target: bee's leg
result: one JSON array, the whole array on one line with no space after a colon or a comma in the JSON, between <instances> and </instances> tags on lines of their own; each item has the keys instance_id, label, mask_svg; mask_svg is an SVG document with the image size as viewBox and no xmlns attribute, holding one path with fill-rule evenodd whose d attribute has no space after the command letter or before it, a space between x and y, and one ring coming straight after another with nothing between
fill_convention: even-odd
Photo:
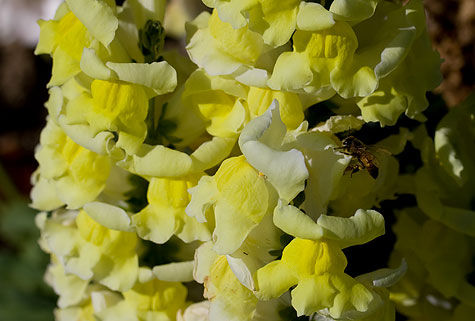
<instances>
[{"instance_id":1,"label":"bee's leg","mask_svg":"<svg viewBox=\"0 0 475 321\"><path fill-rule=\"evenodd\" d=\"M348 172L350 172L350 178L352 178L352 175L360 170L359 165L358 163L352 162L347 166L347 167L344 172L345 175Z\"/></svg>"},{"instance_id":2,"label":"bee's leg","mask_svg":"<svg viewBox=\"0 0 475 321\"><path fill-rule=\"evenodd\" d=\"M359 171L364 169L365 167L363 163L358 159L352 166L352 171L350 175L351 178L353 174Z\"/></svg>"},{"instance_id":3,"label":"bee's leg","mask_svg":"<svg viewBox=\"0 0 475 321\"><path fill-rule=\"evenodd\" d=\"M352 177L353 173L355 173L359 171L360 169L360 165L358 160L352 157L348 165L345 169L344 174L345 174L348 172L350 172L350 177Z\"/></svg>"},{"instance_id":4,"label":"bee's leg","mask_svg":"<svg viewBox=\"0 0 475 321\"><path fill-rule=\"evenodd\" d=\"M345 168L344 173L345 175L347 172L351 172L353 170L353 166L349 165Z\"/></svg>"},{"instance_id":5,"label":"bee's leg","mask_svg":"<svg viewBox=\"0 0 475 321\"><path fill-rule=\"evenodd\" d=\"M346 155L353 155L345 150L347 148L342 146L341 146L339 147L333 147L334 152L335 151L338 151Z\"/></svg>"}]
</instances>

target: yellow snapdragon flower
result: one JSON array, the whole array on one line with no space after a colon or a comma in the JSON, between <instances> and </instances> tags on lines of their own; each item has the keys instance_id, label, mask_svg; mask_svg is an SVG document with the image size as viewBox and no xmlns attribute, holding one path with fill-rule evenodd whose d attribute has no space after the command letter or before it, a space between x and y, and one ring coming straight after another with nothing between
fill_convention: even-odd
<instances>
[{"instance_id":1,"label":"yellow snapdragon flower","mask_svg":"<svg viewBox=\"0 0 475 321\"><path fill-rule=\"evenodd\" d=\"M242 83L249 85L264 87L268 78L268 71L272 68L276 53L281 52L281 48L275 49L265 44L261 35L250 30L245 26L235 30L232 25L221 20L216 9L211 15L205 12L199 15L195 20L190 23L189 29L192 31L188 45L186 47L191 60L210 75L214 76L219 75L225 75L230 76Z\"/></svg>"},{"instance_id":2,"label":"yellow snapdragon flower","mask_svg":"<svg viewBox=\"0 0 475 321\"><path fill-rule=\"evenodd\" d=\"M280 198L290 201L300 192L304 189L305 181L308 177L308 171L305 162L304 155L291 143L296 137L288 137L289 142L286 141L287 128L280 118L280 113L279 102L274 99L265 113L249 122L242 132L239 139L239 145L242 152L250 164L255 168L264 174L266 178L278 193Z\"/></svg>"},{"instance_id":3,"label":"yellow snapdragon flower","mask_svg":"<svg viewBox=\"0 0 475 321\"><path fill-rule=\"evenodd\" d=\"M245 99L247 95L247 87L232 79L227 79L217 76L209 76L203 69L198 69L192 73L185 84L185 88L181 98L185 104L192 106L206 123L206 129L209 134L220 137L234 137L239 134L242 129L249 119L249 112L246 107Z\"/></svg>"},{"instance_id":4,"label":"yellow snapdragon flower","mask_svg":"<svg viewBox=\"0 0 475 321\"><path fill-rule=\"evenodd\" d=\"M230 256L219 255L212 249L213 245L210 241L202 245L196 250L195 261L194 277L196 281L203 284L205 288L203 296L208 299L209 305L208 318L205 320L214 321L224 320L237 321L256 321L265 319L278 320L283 320L277 312L284 307L284 303L278 300L262 301L257 298L251 290L244 286L236 276L232 268L228 262Z\"/></svg>"},{"instance_id":5,"label":"yellow snapdragon flower","mask_svg":"<svg viewBox=\"0 0 475 321\"><path fill-rule=\"evenodd\" d=\"M109 175L110 167L110 160L105 156L99 155L82 147L69 138L53 121L49 120L41 135L40 141L41 145L35 155L40 165L39 169L35 173L32 178L34 187L31 192L32 206L42 210L51 210L66 204L69 209L76 209L93 200L99 195L104 188Z\"/></svg>"},{"instance_id":6,"label":"yellow snapdragon flower","mask_svg":"<svg viewBox=\"0 0 475 321\"><path fill-rule=\"evenodd\" d=\"M55 96L48 104L50 110L54 110L57 121L73 140L84 146L101 154L107 154L116 160L124 158L124 154L134 154L141 146L147 134L147 127L145 122L149 109L149 100L154 97L172 91L176 85L176 71L166 62L156 62L149 64L103 62L94 58L95 53L90 49L82 60L92 63L92 71L87 71L93 78L87 78L86 82L82 84L77 81L71 81L59 89L51 89Z\"/></svg>"},{"instance_id":7,"label":"yellow snapdragon flower","mask_svg":"<svg viewBox=\"0 0 475 321\"><path fill-rule=\"evenodd\" d=\"M208 133L214 136L225 137L232 137L238 135L246 124L252 119L262 115L270 105L274 99L278 100L281 106L280 111L282 121L285 123L288 129L295 129L300 125L304 118L304 110L308 107L309 103L302 97L295 93L288 92L274 91L268 88L262 88L250 86L246 86L234 80L225 78L218 76L210 76L203 69L198 69L190 75L185 85L185 89L182 96L183 101L194 108L207 124L206 129Z\"/></svg>"},{"instance_id":8,"label":"yellow snapdragon flower","mask_svg":"<svg viewBox=\"0 0 475 321\"><path fill-rule=\"evenodd\" d=\"M257 272L258 288L258 295L266 299L280 296L292 286L298 284L292 292L293 304L299 315L312 313L325 308L329 308L331 316L335 318L340 317L346 305L351 309L355 309L361 312L365 312L371 302L375 299L371 291L351 278L343 272L347 263L346 259L340 248L331 242L306 240L296 238L283 250L282 259L271 263Z\"/></svg>"},{"instance_id":9,"label":"yellow snapdragon flower","mask_svg":"<svg viewBox=\"0 0 475 321\"><path fill-rule=\"evenodd\" d=\"M207 241L212 236L206 223L199 223L196 219L185 214L185 209L192 197L188 194L188 189L196 186L201 175L196 175L185 178L178 179L160 178L152 178L150 182L147 194L149 205L132 217L132 221L137 230L138 235L143 239L150 240L156 243L165 243L172 235L176 235L185 242L191 242L196 240Z\"/></svg>"},{"instance_id":10,"label":"yellow snapdragon flower","mask_svg":"<svg viewBox=\"0 0 475 321\"><path fill-rule=\"evenodd\" d=\"M98 308L94 313L103 321L126 320L135 321L152 321L157 320L170 321L174 321L179 310L185 308L187 304L185 302L187 291L186 287L178 282L167 282L156 279L149 268L141 268L137 282L132 288L126 291L122 292L122 298L115 300L108 300L106 294L97 293L95 299Z\"/></svg>"},{"instance_id":11,"label":"yellow snapdragon flower","mask_svg":"<svg viewBox=\"0 0 475 321\"><path fill-rule=\"evenodd\" d=\"M280 46L288 42L296 28L302 30L307 30L310 28L319 28L326 24L333 24L334 20L349 21L355 23L371 17L375 10L379 0L336 0L331 3L328 13L325 13L326 18L319 15L326 11L321 4L297 0L289 0L276 2L271 0L232 0L228 1L222 0L203 0L204 4L217 10L222 21L229 23L236 29L248 26L250 30L262 34L265 43L274 46ZM320 19L314 19L317 14Z\"/></svg>"},{"instance_id":12,"label":"yellow snapdragon flower","mask_svg":"<svg viewBox=\"0 0 475 321\"><path fill-rule=\"evenodd\" d=\"M322 91L334 90L345 99L356 97L359 106L365 121L380 121L382 125L393 125L401 113L405 112L411 118L422 119L420 113L428 106L424 96L425 92L435 87L440 80L440 74L436 71L440 61L437 54L428 46L428 36L425 28L423 7L421 1L412 1L405 6L388 2L368 1L368 7L361 12L361 17L367 17L361 22L352 26L353 18L344 18L333 13L334 22L325 26L309 26L295 32L293 36L293 51L282 53L276 61L272 75L267 84L275 90L285 90L310 93L321 96ZM328 12L321 10L316 14L327 20ZM354 2L358 7L363 2ZM351 7L347 1L346 6ZM422 59L423 55L427 60Z\"/></svg>"},{"instance_id":13,"label":"yellow snapdragon flower","mask_svg":"<svg viewBox=\"0 0 475 321\"><path fill-rule=\"evenodd\" d=\"M87 291L90 281L88 280L83 280L76 275L72 274L67 274L63 266L57 257L53 254L51 257L51 263L48 267L45 274L45 280L53 289L58 296L59 296L57 304L60 309L68 308L69 307L79 305L87 301L88 296Z\"/></svg>"},{"instance_id":14,"label":"yellow snapdragon flower","mask_svg":"<svg viewBox=\"0 0 475 321\"><path fill-rule=\"evenodd\" d=\"M318 94L321 89L330 86L337 89L332 80L336 74L348 65L348 62L352 60L355 52L358 46L358 40L352 28L348 23L341 21L337 21L334 25L327 29L316 31L305 31L297 30L293 37L293 52L283 52L276 62L273 73L268 83L270 87L276 90L287 90L296 91L301 90L312 93ZM369 85L375 81L374 76L368 75L368 69L362 69L357 71L360 77L369 77L368 79L364 78L359 79L354 83L364 91L372 92L374 85Z\"/></svg>"},{"instance_id":15,"label":"yellow snapdragon flower","mask_svg":"<svg viewBox=\"0 0 475 321\"><path fill-rule=\"evenodd\" d=\"M301 0L287 0L278 2L270 0L248 0L244 1L238 0L225 1L221 0L202 0L209 7L216 8L222 20L230 24L236 29L248 26L252 31L260 33L265 43L274 46L280 46L287 43L295 29L297 20L297 14Z\"/></svg>"},{"instance_id":16,"label":"yellow snapdragon flower","mask_svg":"<svg viewBox=\"0 0 475 321\"><path fill-rule=\"evenodd\" d=\"M58 309L54 310L55 320L60 321L96 321L96 318L94 316L94 311L91 301L83 305L71 307L62 309Z\"/></svg>"},{"instance_id":17,"label":"yellow snapdragon flower","mask_svg":"<svg viewBox=\"0 0 475 321\"><path fill-rule=\"evenodd\" d=\"M244 156L240 156L227 159L222 164L214 176L203 176L196 187L189 189L192 197L190 202L186 209L186 213L201 222L215 221L215 228L212 236L215 252L222 254L231 254L239 248L248 235L261 221L266 214L272 211L276 200L275 192L266 180L264 175L259 174L246 160Z\"/></svg>"},{"instance_id":18,"label":"yellow snapdragon flower","mask_svg":"<svg viewBox=\"0 0 475 321\"><path fill-rule=\"evenodd\" d=\"M118 27L115 4L113 1L104 1L81 0L77 1L66 1L58 10L54 19L49 21L39 20L39 24L41 29L39 42L34 54L50 54L53 58L52 78L47 86L56 86L64 84L67 80L81 72L80 64L84 48L93 48L101 58L117 62L126 62L130 59L125 51L117 41L113 41Z\"/></svg>"},{"instance_id":19,"label":"yellow snapdragon flower","mask_svg":"<svg viewBox=\"0 0 475 321\"><path fill-rule=\"evenodd\" d=\"M139 320L149 320L150 318L149 314L159 314L161 315L166 314L170 320L174 320L178 310L184 306L187 292L186 288L181 283L173 282L166 282L155 279L146 282L137 284L131 289L123 293L124 299L137 309L139 318Z\"/></svg>"},{"instance_id":20,"label":"yellow snapdragon flower","mask_svg":"<svg viewBox=\"0 0 475 321\"><path fill-rule=\"evenodd\" d=\"M42 241L48 251L57 256L64 266L66 272L74 274L84 280L93 280L113 290L128 290L134 285L138 275L138 257L136 251L138 239L135 233L113 230L106 228L94 220L82 209L78 212L56 213L53 217L45 219L42 228Z\"/></svg>"},{"instance_id":21,"label":"yellow snapdragon flower","mask_svg":"<svg viewBox=\"0 0 475 321\"><path fill-rule=\"evenodd\" d=\"M395 270L379 270L358 277L354 279L344 273L347 262L342 250L343 248L368 242L384 233L384 220L381 214L374 211L368 211L358 210L353 217L348 218L320 215L316 222L309 216L292 205L285 205L281 200L275 209L273 219L275 225L285 232L296 237L284 248L281 260L274 261L259 269L256 274L257 286L256 295L262 299L267 299L279 297L293 286L298 285L291 291L292 297L292 305L297 311L298 315L316 313L336 319L356 318L364 320L390 320L394 310L389 302L389 293L383 288L392 285L403 276L406 269L405 263Z\"/></svg>"},{"instance_id":22,"label":"yellow snapdragon flower","mask_svg":"<svg viewBox=\"0 0 475 321\"><path fill-rule=\"evenodd\" d=\"M424 10L421 1L412 1L405 6L406 18L414 31L412 43L408 44L407 53L401 57L405 57L393 71L380 79L378 87L374 92L367 96L356 100L365 121L378 121L383 125L394 125L400 115L404 113L409 117L424 122L425 116L421 113L429 106L425 93L438 86L443 79L439 69L441 59L438 53L433 49L425 27ZM368 30L373 30L378 23L385 15L395 19L399 18L396 10L389 12L387 6L384 10L376 11L374 21L368 20L367 26L363 26L358 35L362 42L366 42ZM403 39L407 38L401 33L393 42L400 41L404 45ZM391 50L385 49L389 56ZM398 56L397 51L391 55ZM388 35L392 31L387 30Z\"/></svg>"}]
</instances>

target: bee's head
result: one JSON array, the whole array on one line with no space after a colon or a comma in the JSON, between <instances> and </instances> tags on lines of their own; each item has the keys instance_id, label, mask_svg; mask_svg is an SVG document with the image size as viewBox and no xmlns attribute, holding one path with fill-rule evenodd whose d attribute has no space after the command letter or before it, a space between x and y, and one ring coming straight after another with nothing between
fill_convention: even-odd
<instances>
[{"instance_id":1,"label":"bee's head","mask_svg":"<svg viewBox=\"0 0 475 321\"><path fill-rule=\"evenodd\" d=\"M364 145L360 140L353 136L349 136L342 140L342 146L346 148L352 148L350 147L356 148L363 147Z\"/></svg>"},{"instance_id":2,"label":"bee's head","mask_svg":"<svg viewBox=\"0 0 475 321\"><path fill-rule=\"evenodd\" d=\"M342 141L342 145L343 147L347 147L347 148L351 146L353 143L355 139L355 137L353 136L349 136L345 138Z\"/></svg>"}]
</instances>

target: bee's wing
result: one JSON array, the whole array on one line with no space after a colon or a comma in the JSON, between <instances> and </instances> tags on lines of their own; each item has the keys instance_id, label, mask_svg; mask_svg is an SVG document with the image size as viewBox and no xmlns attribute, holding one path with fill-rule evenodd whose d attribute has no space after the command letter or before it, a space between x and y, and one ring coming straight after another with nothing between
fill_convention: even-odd
<instances>
[{"instance_id":1,"label":"bee's wing","mask_svg":"<svg viewBox=\"0 0 475 321\"><path fill-rule=\"evenodd\" d=\"M383 147L376 145L371 145L367 147L368 152L372 153L374 157L373 159L373 163L376 167L380 167L380 161L379 163L378 159L383 159L392 155L392 153L388 150Z\"/></svg>"},{"instance_id":2,"label":"bee's wing","mask_svg":"<svg viewBox=\"0 0 475 321\"><path fill-rule=\"evenodd\" d=\"M377 145L370 145L366 147L368 147L368 151L372 152L372 153L377 155L378 154L386 155L387 156L391 156L392 154L389 150L381 146Z\"/></svg>"}]
</instances>

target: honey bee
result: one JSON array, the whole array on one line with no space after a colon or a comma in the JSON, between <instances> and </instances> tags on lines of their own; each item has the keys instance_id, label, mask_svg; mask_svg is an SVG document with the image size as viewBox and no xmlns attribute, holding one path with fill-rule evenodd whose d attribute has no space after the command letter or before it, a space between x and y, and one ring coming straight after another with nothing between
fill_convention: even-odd
<instances>
[{"instance_id":1,"label":"honey bee","mask_svg":"<svg viewBox=\"0 0 475 321\"><path fill-rule=\"evenodd\" d=\"M340 150L344 154L352 156L352 159L349 164L345 170L345 172L351 172L350 176L361 170L366 169L371 176L376 179L379 173L379 166L377 158L371 150L373 146L368 146L354 136L349 136L342 140L342 146L334 149ZM378 150L386 151L387 150L379 149Z\"/></svg>"}]
</instances>

